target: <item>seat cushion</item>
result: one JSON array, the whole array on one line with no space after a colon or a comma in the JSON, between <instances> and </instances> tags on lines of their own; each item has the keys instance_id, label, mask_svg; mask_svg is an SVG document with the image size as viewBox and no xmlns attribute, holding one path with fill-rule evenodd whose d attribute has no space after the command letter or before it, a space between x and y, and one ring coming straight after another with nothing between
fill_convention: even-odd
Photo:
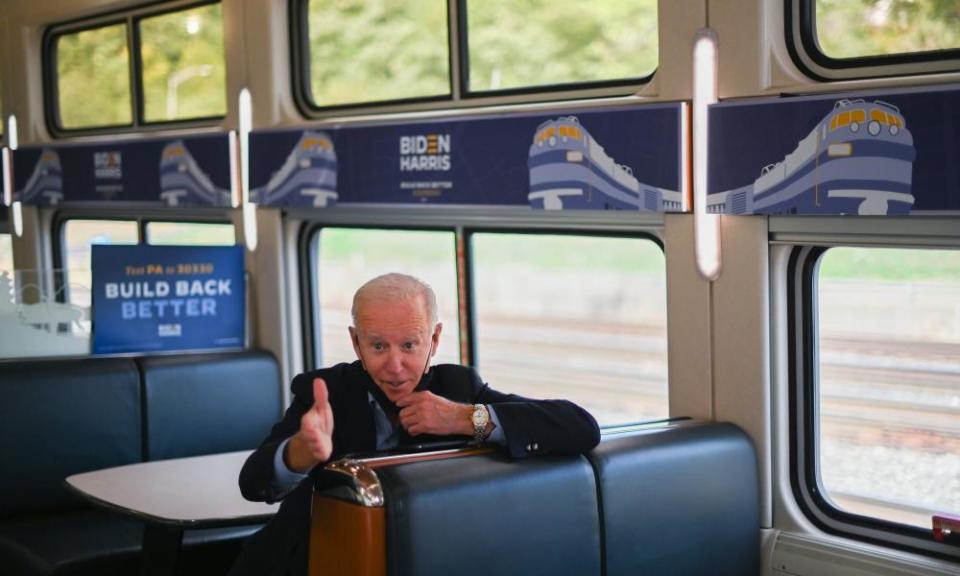
<instances>
[{"instance_id":1,"label":"seat cushion","mask_svg":"<svg viewBox=\"0 0 960 576\"><path fill-rule=\"evenodd\" d=\"M0 574L7 576L38 576L42 575L73 576L103 576L139 574L143 531L142 522L104 511L87 509L55 514L22 516L0 522ZM240 550L245 539L257 530L260 526L246 526L199 530L189 530L184 533L182 557L179 565L181 574L206 574L225 573Z\"/></svg>"},{"instance_id":2,"label":"seat cushion","mask_svg":"<svg viewBox=\"0 0 960 576\"><path fill-rule=\"evenodd\" d=\"M136 574L139 568L139 555L143 531L141 523L98 510L89 509L46 515L30 515L0 521L0 557L3 563L3 572L6 576L63 575L115 575Z\"/></svg>"}]
</instances>

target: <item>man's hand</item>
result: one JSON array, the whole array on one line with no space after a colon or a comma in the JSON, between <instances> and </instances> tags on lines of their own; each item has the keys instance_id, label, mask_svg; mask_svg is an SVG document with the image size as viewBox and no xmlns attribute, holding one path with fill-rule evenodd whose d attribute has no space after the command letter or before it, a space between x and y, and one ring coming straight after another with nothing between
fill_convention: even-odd
<instances>
[{"instance_id":1,"label":"man's hand","mask_svg":"<svg viewBox=\"0 0 960 576\"><path fill-rule=\"evenodd\" d=\"M400 409L399 414L400 423L411 436L423 434L442 435L456 434L469 436L473 435L472 415L473 409L472 405L456 403L427 391L412 393L397 401L397 405Z\"/></svg>"},{"instance_id":2,"label":"man's hand","mask_svg":"<svg viewBox=\"0 0 960 576\"><path fill-rule=\"evenodd\" d=\"M291 470L299 472L306 472L315 465L328 460L333 450L332 436L334 427L334 420L332 410L328 400L328 393L324 379L317 378L313 380L314 404L302 417L299 432L293 436L287 446L285 457L285 462Z\"/></svg>"}]
</instances>

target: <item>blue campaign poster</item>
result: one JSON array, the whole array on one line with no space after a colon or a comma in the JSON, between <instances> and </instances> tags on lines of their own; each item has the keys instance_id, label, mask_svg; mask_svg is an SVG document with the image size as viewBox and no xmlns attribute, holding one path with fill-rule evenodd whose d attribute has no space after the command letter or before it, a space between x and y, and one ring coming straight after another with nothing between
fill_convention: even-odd
<instances>
[{"instance_id":1,"label":"blue campaign poster","mask_svg":"<svg viewBox=\"0 0 960 576\"><path fill-rule=\"evenodd\" d=\"M595 110L575 110L401 122L367 126L334 126L323 129L273 130L250 134L250 199L261 205L325 208L338 204L431 204L524 206L537 210L626 210L646 212L674 212L682 210L681 176L683 172L681 126L684 109L680 102Z\"/></svg>"},{"instance_id":2,"label":"blue campaign poster","mask_svg":"<svg viewBox=\"0 0 960 576\"><path fill-rule=\"evenodd\" d=\"M131 246L93 245L92 250L93 337L92 354L104 354L241 347L244 342L245 316L245 294L243 252L240 246L218 247L196 246Z\"/></svg>"},{"instance_id":3,"label":"blue campaign poster","mask_svg":"<svg viewBox=\"0 0 960 576\"><path fill-rule=\"evenodd\" d=\"M15 199L26 204L53 206L63 203L94 202L129 202L159 204L170 206L227 207L231 205L229 138L225 133L185 138L85 144L50 145L41 147L23 147L13 153Z\"/></svg>"}]
</instances>

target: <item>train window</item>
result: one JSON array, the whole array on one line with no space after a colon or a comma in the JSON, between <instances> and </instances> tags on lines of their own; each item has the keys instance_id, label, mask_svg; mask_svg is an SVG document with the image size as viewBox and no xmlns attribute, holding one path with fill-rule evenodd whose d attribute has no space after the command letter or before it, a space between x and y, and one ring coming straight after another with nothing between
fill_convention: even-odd
<instances>
[{"instance_id":1,"label":"train window","mask_svg":"<svg viewBox=\"0 0 960 576\"><path fill-rule=\"evenodd\" d=\"M128 49L126 24L121 23L60 35L56 41L57 90L58 101L59 125L68 129L128 125L132 123L132 114L130 84L130 57Z\"/></svg>"},{"instance_id":2,"label":"train window","mask_svg":"<svg viewBox=\"0 0 960 576\"><path fill-rule=\"evenodd\" d=\"M347 331L352 322L350 315L353 293L366 281L378 275L390 272L399 272L413 275L432 285L438 300L439 320L444 325L439 348L434 363L458 363L460 359L459 306L454 232L445 230L397 230L324 227L313 237L316 259L313 277L316 290L315 302L319 309L316 339L319 344L318 365L327 366L340 362L350 362L356 359Z\"/></svg>"},{"instance_id":3,"label":"train window","mask_svg":"<svg viewBox=\"0 0 960 576\"><path fill-rule=\"evenodd\" d=\"M811 77L818 80L874 77L943 72L960 70L960 11L955 0L785 0L785 23L788 47L795 63Z\"/></svg>"},{"instance_id":4,"label":"train window","mask_svg":"<svg viewBox=\"0 0 960 576\"><path fill-rule=\"evenodd\" d=\"M6 129L6 120L3 114L2 98L0 98L0 138L1 140ZM3 85L3 78L1 73L0 75L0 93L2 93Z\"/></svg>"},{"instance_id":5,"label":"train window","mask_svg":"<svg viewBox=\"0 0 960 576\"><path fill-rule=\"evenodd\" d=\"M6 272L13 274L14 269L12 243L12 239L10 233L0 233L0 275ZM0 299L6 295L0 294Z\"/></svg>"},{"instance_id":6,"label":"train window","mask_svg":"<svg viewBox=\"0 0 960 576\"><path fill-rule=\"evenodd\" d=\"M147 244L156 245L235 245L235 230L233 224L212 223L169 222L152 221L145 224L145 235Z\"/></svg>"},{"instance_id":7,"label":"train window","mask_svg":"<svg viewBox=\"0 0 960 576\"><path fill-rule=\"evenodd\" d=\"M473 295L475 314L477 365L484 377L500 388L533 397L560 397L572 399L590 411L603 426L668 416L665 257L659 245L647 237L604 237L580 235L473 233L471 239Z\"/></svg>"},{"instance_id":8,"label":"train window","mask_svg":"<svg viewBox=\"0 0 960 576\"><path fill-rule=\"evenodd\" d=\"M223 116L226 110L225 67L221 4L210 4L139 20L141 65L143 82L144 118L148 122L168 121Z\"/></svg>"},{"instance_id":9,"label":"train window","mask_svg":"<svg viewBox=\"0 0 960 576\"><path fill-rule=\"evenodd\" d=\"M960 514L960 363L960 250L834 247L809 257L805 284L811 325L804 364L810 367L804 400L805 448L797 453L805 459L806 491L814 516L839 531L892 539L908 537L931 543L932 514Z\"/></svg>"},{"instance_id":10,"label":"train window","mask_svg":"<svg viewBox=\"0 0 960 576\"><path fill-rule=\"evenodd\" d=\"M643 78L652 74L658 62L657 0L600 1L590 3L590 10L584 10L582 3L575 0L555 0L551 2L517 2L509 0L477 0L467 2L467 30L469 65L469 91L474 92L577 83L590 83Z\"/></svg>"},{"instance_id":11,"label":"train window","mask_svg":"<svg viewBox=\"0 0 960 576\"><path fill-rule=\"evenodd\" d=\"M67 293L69 303L89 308L91 302L90 286L92 286L91 265L91 244L138 244L138 227L136 221L110 220L90 220L72 219L65 222L62 229L62 248L63 260L61 264L65 270L65 281L68 287Z\"/></svg>"},{"instance_id":12,"label":"train window","mask_svg":"<svg viewBox=\"0 0 960 576\"><path fill-rule=\"evenodd\" d=\"M815 0L815 26L817 44L824 55L836 59L843 59L873 56L928 52L960 48L960 6L953 0L946 1L940 0Z\"/></svg>"},{"instance_id":13,"label":"train window","mask_svg":"<svg viewBox=\"0 0 960 576\"><path fill-rule=\"evenodd\" d=\"M111 24L79 22L56 27L52 31L48 45L54 47L52 58L47 54L50 75L55 81L51 127L52 131L127 127L137 128L145 125L188 120L204 120L222 117L226 111L225 62L222 9L221 4L208 1L170 11L160 4L138 8L110 18Z\"/></svg>"},{"instance_id":14,"label":"train window","mask_svg":"<svg viewBox=\"0 0 960 576\"><path fill-rule=\"evenodd\" d=\"M389 1L383 2L312 0L307 3L308 49L310 103L320 107L450 95L447 2L435 0Z\"/></svg>"}]
</instances>

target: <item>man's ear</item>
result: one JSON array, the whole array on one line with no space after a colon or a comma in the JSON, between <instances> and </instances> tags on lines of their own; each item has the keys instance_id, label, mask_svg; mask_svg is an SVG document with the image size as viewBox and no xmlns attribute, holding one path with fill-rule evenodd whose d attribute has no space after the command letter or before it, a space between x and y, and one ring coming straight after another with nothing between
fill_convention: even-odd
<instances>
[{"instance_id":1,"label":"man's ear","mask_svg":"<svg viewBox=\"0 0 960 576\"><path fill-rule=\"evenodd\" d=\"M355 328L351 326L348 329L351 339L352 344L358 359L363 360L361 355L360 350L359 336Z\"/></svg>"},{"instance_id":2,"label":"man's ear","mask_svg":"<svg viewBox=\"0 0 960 576\"><path fill-rule=\"evenodd\" d=\"M438 322L432 335L431 340L431 346L430 357L435 356L439 345L440 337L442 330L442 323Z\"/></svg>"}]
</instances>

